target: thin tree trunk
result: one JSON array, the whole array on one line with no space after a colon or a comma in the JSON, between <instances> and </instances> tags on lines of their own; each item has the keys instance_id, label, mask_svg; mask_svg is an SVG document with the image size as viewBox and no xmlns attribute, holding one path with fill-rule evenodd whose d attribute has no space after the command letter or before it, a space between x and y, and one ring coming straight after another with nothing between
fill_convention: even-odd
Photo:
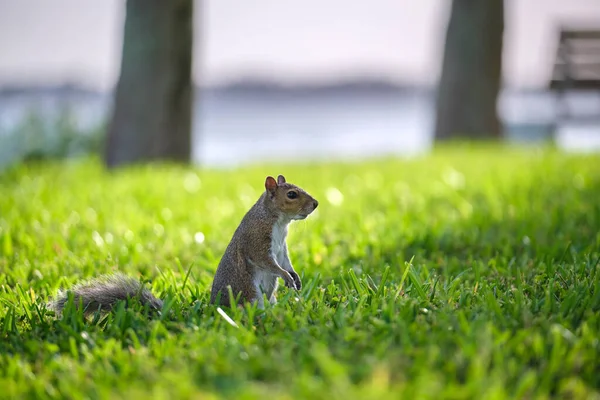
<instances>
[{"instance_id":1,"label":"thin tree trunk","mask_svg":"<svg viewBox=\"0 0 600 400\"><path fill-rule=\"evenodd\" d=\"M191 74L193 30L193 0L127 0L121 68L120 75L116 90L113 113L109 128L104 161L108 167L159 159L183 162L189 162L191 154L191 125L193 94L193 87Z\"/></svg>"},{"instance_id":2,"label":"thin tree trunk","mask_svg":"<svg viewBox=\"0 0 600 400\"><path fill-rule=\"evenodd\" d=\"M504 25L504 7L503 0L453 0L446 36L441 78L438 90L435 135L436 140L459 138L475 139L480 138L499 138L502 134L502 129L497 112L497 100L501 84L502 56Z\"/></svg>"}]
</instances>

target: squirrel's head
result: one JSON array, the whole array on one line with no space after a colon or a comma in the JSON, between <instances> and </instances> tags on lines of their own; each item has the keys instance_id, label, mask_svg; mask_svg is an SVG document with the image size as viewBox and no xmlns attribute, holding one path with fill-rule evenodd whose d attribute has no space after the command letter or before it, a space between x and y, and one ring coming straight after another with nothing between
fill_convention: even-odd
<instances>
[{"instance_id":1,"label":"squirrel's head","mask_svg":"<svg viewBox=\"0 0 600 400\"><path fill-rule=\"evenodd\" d=\"M277 180L270 176L267 177L265 182L266 196L267 200L281 213L290 219L300 220L305 218L315 210L319 202L315 199L304 190L295 185L287 183L283 175L279 175Z\"/></svg>"}]
</instances>

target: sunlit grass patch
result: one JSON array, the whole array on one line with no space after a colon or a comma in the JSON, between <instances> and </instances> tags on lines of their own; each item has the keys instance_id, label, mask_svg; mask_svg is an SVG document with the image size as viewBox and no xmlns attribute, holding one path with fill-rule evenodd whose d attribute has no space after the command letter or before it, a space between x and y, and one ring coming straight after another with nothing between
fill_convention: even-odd
<instances>
[{"instance_id":1,"label":"sunlit grass patch","mask_svg":"<svg viewBox=\"0 0 600 400\"><path fill-rule=\"evenodd\" d=\"M276 398L540 398L557 397L590 398L600 388L600 274L600 157L564 155L553 151L491 148L442 148L429 156L412 159L302 165L270 165L223 171L163 165L133 167L108 174L96 160L22 165L0 173L0 383L4 397L90 398L187 397ZM304 282L299 294L280 287L279 304L266 310L217 309L207 304L213 272L242 216L261 193L265 176L281 174L318 198L321 205L309 219L292 224L288 241L292 261ZM80 280L117 270L142 279L165 303L168 312L148 316L141 307L120 307L111 314L87 320L72 306L61 319L55 319L44 307L50 296Z\"/></svg>"}]
</instances>

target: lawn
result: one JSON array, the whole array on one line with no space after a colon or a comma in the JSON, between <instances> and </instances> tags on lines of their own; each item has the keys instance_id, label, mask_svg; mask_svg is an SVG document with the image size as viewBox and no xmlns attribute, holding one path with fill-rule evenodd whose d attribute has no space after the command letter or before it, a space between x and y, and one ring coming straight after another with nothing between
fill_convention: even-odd
<instances>
[{"instance_id":1,"label":"lawn","mask_svg":"<svg viewBox=\"0 0 600 400\"><path fill-rule=\"evenodd\" d=\"M437 149L433 154L409 160L386 159L356 163L272 164L229 170L215 170L164 165L130 167L110 174L94 159L21 165L0 174L0 398L214 398L401 399L600 398L600 156L568 156L557 151L492 147ZM207 303L213 272L240 219L261 193L266 175L282 174L320 200L320 207L306 220L292 223L288 240L291 259L303 281L303 290L296 294L281 286L278 305L266 309L224 310L234 324ZM72 308L59 320L44 308L47 300L58 290L88 277L119 270L145 281L172 312L152 317L135 308L120 307L109 315L87 321Z\"/></svg>"}]
</instances>

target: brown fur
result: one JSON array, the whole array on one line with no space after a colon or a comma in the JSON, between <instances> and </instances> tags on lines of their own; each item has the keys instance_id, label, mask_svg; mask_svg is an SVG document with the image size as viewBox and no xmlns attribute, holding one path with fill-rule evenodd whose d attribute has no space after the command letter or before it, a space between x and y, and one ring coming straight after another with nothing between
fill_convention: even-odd
<instances>
[{"instance_id":1,"label":"brown fur","mask_svg":"<svg viewBox=\"0 0 600 400\"><path fill-rule=\"evenodd\" d=\"M101 276L90 281L77 284L68 291L59 293L55 299L48 303L48 308L60 314L61 314L65 307L69 298L69 293L72 293L74 305L77 306L81 305L83 310L84 315L89 315L99 312L104 312L109 311L120 301L136 300L154 310L161 310L163 302L158 299L136 279L117 273L117 274Z\"/></svg>"},{"instance_id":2,"label":"brown fur","mask_svg":"<svg viewBox=\"0 0 600 400\"><path fill-rule=\"evenodd\" d=\"M238 303L248 302L257 302L262 306L262 291L271 303L276 301L277 278L282 277L287 287L301 289L301 282L290 261L285 240L288 224L295 219L304 219L317 208L318 202L302 189L292 184L287 183L281 174L276 182L272 177L266 177L265 190L256 203L247 213L236 230L220 262L214 278L210 301L215 304L220 293L220 303L228 306L228 287L236 295L240 295ZM163 302L155 297L135 279L121 274L115 274L100 277L74 286L70 291L60 293L47 306L60 314L63 310L71 292L76 306L82 304L85 315L109 311L120 301L136 300L154 310L161 310ZM277 232L281 240L279 249L272 249L273 232ZM297 192L297 197L293 199L286 197L289 191ZM261 292L257 288L257 278L261 284L258 288Z\"/></svg>"},{"instance_id":3,"label":"brown fur","mask_svg":"<svg viewBox=\"0 0 600 400\"><path fill-rule=\"evenodd\" d=\"M235 232L220 262L215 275L211 292L211 303L230 305L229 292L230 287L234 298L239 296L237 303L256 302L262 307L262 294L257 287L257 280L263 279L261 289L271 303L276 302L275 292L277 288L277 277L283 278L286 286L298 290L302 287L300 278L291 265L285 241L287 226L292 220L306 218L318 206L318 202L304 190L295 185L286 182L281 174L276 182L270 175L265 182L265 191L243 218ZM278 260L272 249L273 232L276 225L281 232L283 243L282 253ZM288 192L295 192L298 197L292 199L288 198Z\"/></svg>"}]
</instances>

